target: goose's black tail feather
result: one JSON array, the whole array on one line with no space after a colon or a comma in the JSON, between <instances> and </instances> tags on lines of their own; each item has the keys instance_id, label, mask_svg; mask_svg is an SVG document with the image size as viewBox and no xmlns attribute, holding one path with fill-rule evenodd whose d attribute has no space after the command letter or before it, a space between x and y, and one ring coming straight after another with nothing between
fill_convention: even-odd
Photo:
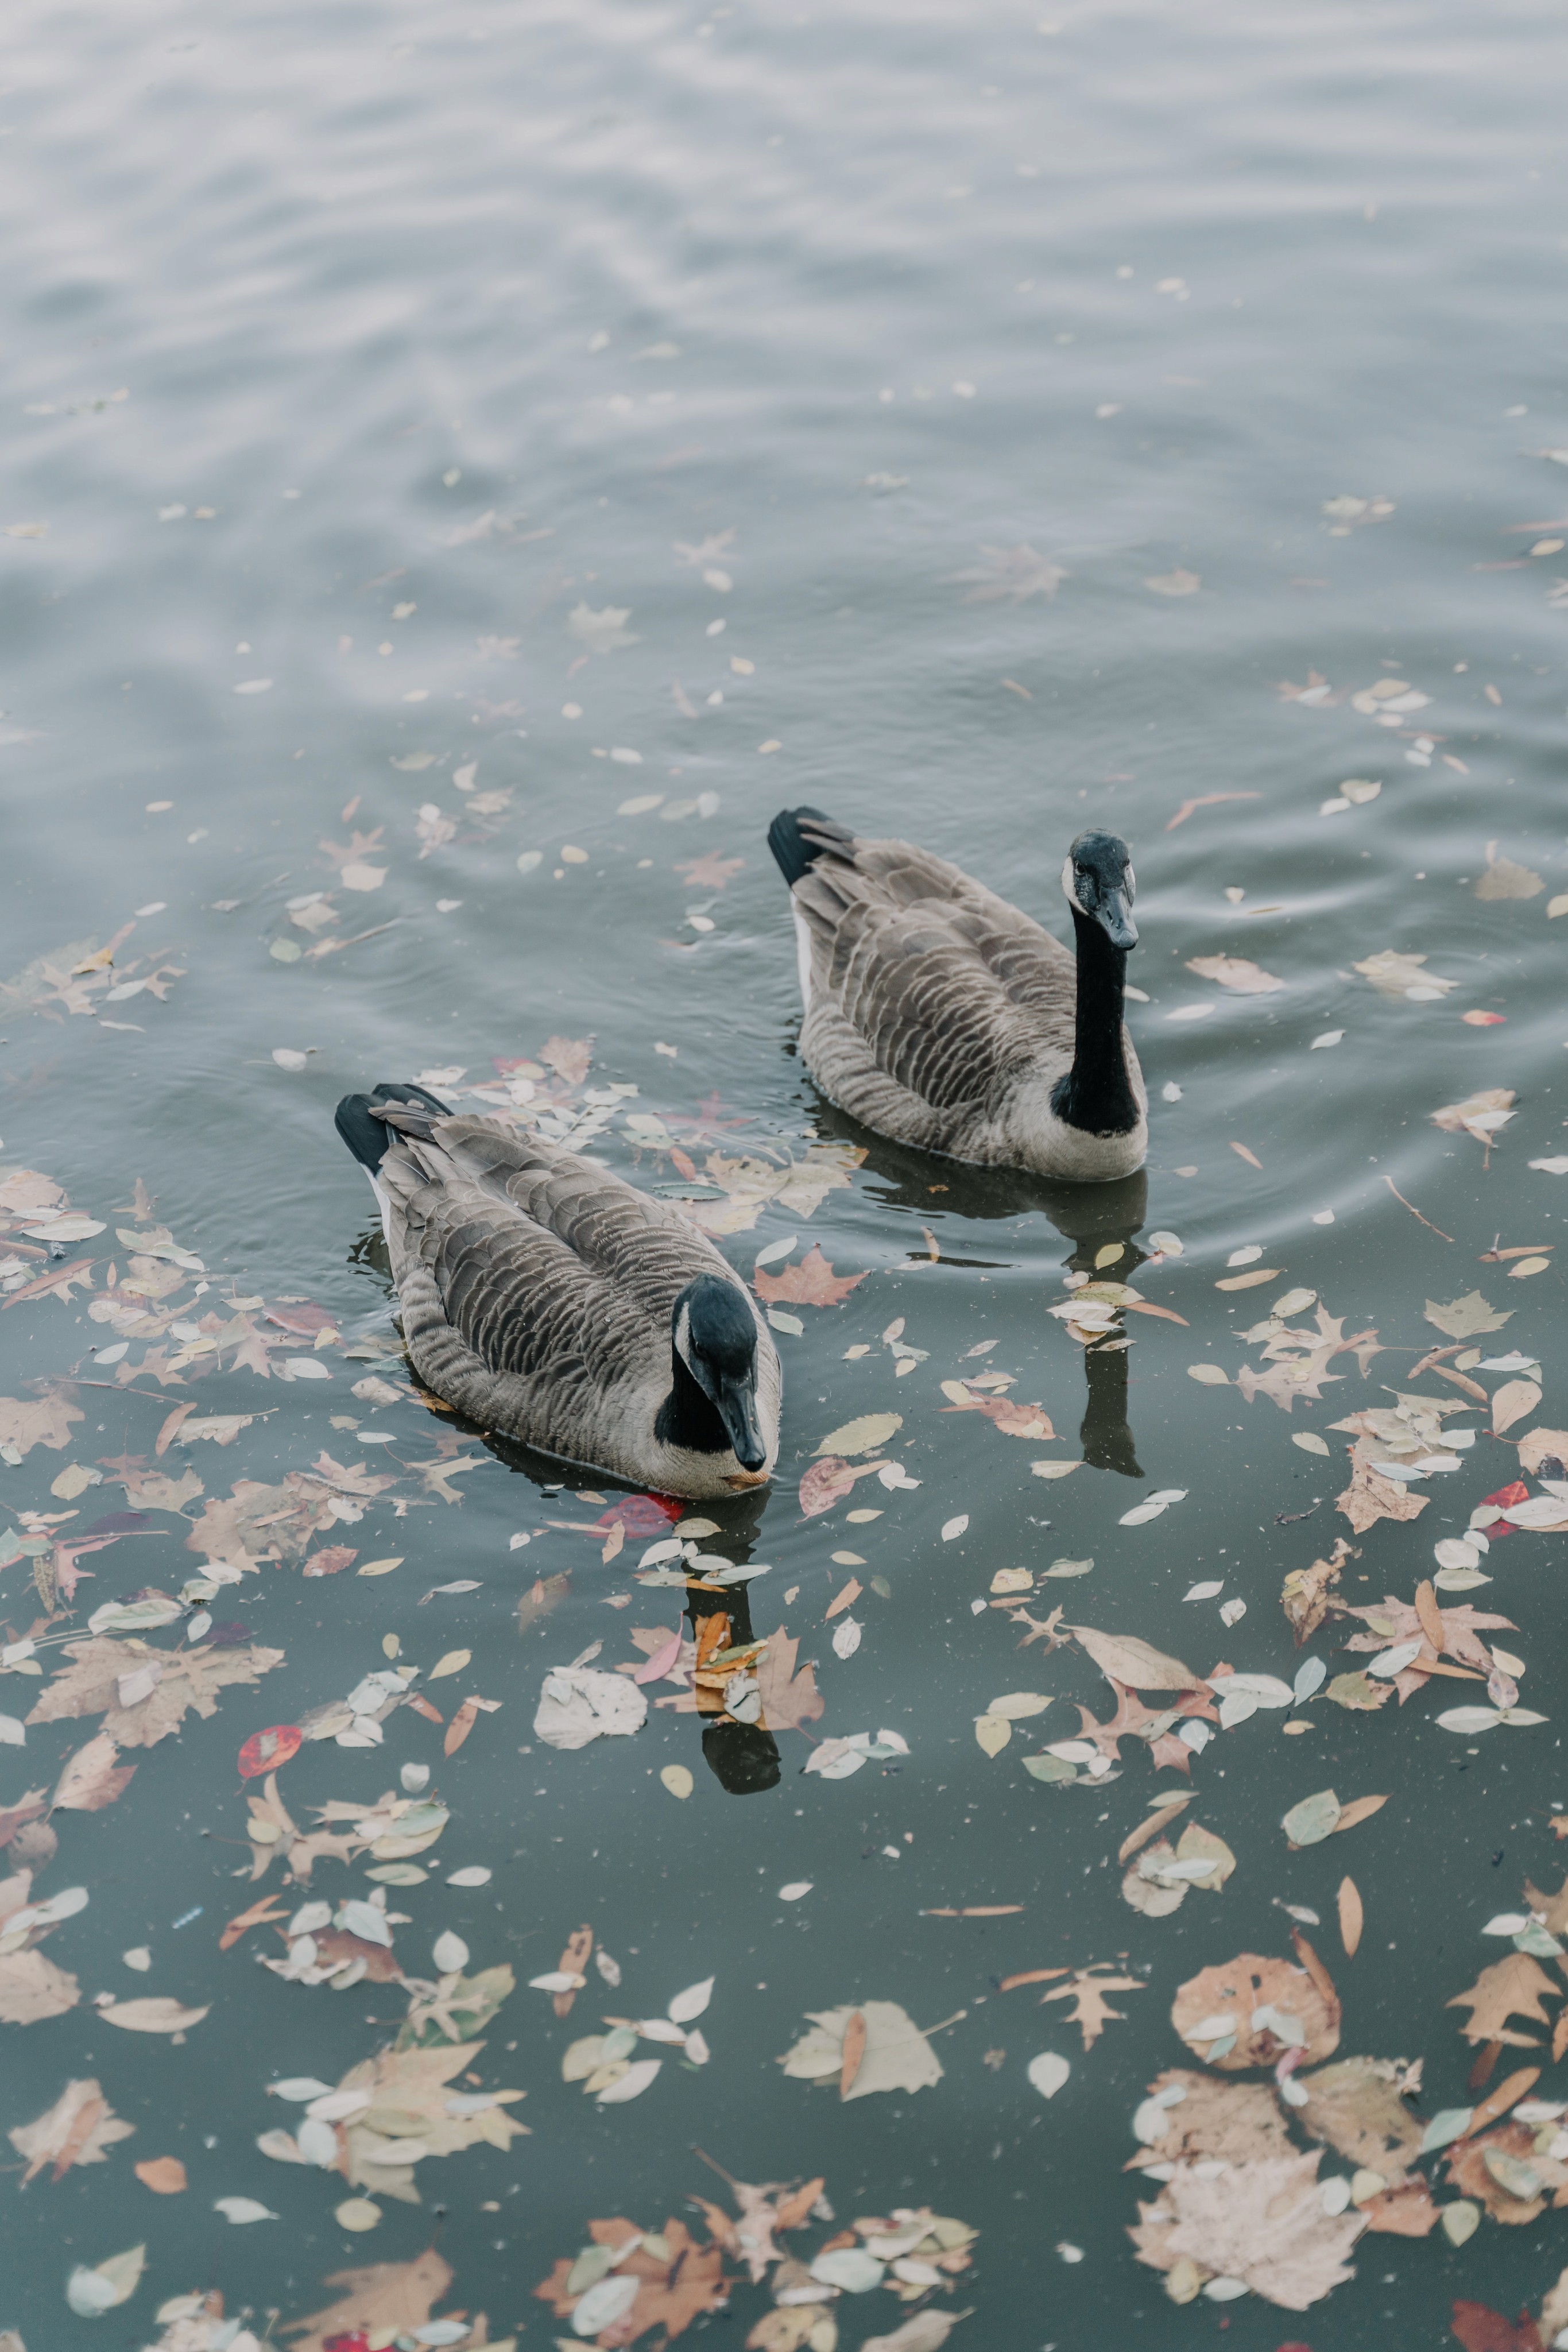
<instances>
[{"instance_id":1,"label":"goose's black tail feather","mask_svg":"<svg viewBox=\"0 0 1568 2352\"><path fill-rule=\"evenodd\" d=\"M334 1118L338 1132L355 1158L373 1174L377 1173L392 1137L386 1124L376 1113L379 1107L396 1106L425 1110L436 1117L451 1117L449 1108L426 1089L413 1082L380 1084L371 1094L349 1095L339 1103Z\"/></svg>"},{"instance_id":2,"label":"goose's black tail feather","mask_svg":"<svg viewBox=\"0 0 1568 2352\"><path fill-rule=\"evenodd\" d=\"M770 824L768 835L768 846L788 886L791 887L810 871L819 856L834 850L849 850L852 845L854 835L816 808L803 805L793 810L779 811Z\"/></svg>"}]
</instances>

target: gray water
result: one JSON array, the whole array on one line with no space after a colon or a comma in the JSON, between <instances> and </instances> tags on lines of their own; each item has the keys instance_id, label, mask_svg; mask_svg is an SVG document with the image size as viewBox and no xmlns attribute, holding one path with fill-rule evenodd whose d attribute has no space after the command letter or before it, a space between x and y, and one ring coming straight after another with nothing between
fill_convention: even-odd
<instances>
[{"instance_id":1,"label":"gray water","mask_svg":"<svg viewBox=\"0 0 1568 2352\"><path fill-rule=\"evenodd\" d=\"M651 2230L746 2180L818 2175L840 2220L931 2205L980 2231L955 2341L1030 2352L1224 2330L1238 2352L1445 2341L1451 2298L1535 2308L1568 2255L1557 2217L1424 2241L1367 2236L1353 2280L1303 2315L1241 2300L1168 2304L1124 2232L1137 2220L1130 2116L1164 2068L1191 2062L1167 2020L1177 1986L1245 1951L1290 1957L1291 1903L1344 2003L1341 2053L1426 2060L1421 2112L1463 2105L1472 2053L1448 2001L1510 1948L1484 1922L1555 1881L1561 1537L1521 1532L1488 1558L1522 1703L1550 1719L1469 1742L1435 1725L1450 1688L1375 1713L1260 1711L1195 1760L1192 1811L1238 1858L1231 1885L1163 1919L1129 1909L1114 1852L1161 1785L1135 1739L1101 1796L1022 1769L1113 1696L1082 1651L977 1611L997 1570L1093 1558L1028 1604L1172 1653L1294 1675L1278 1590L1344 1531L1341 1435L1326 1460L1291 1443L1363 1407L1444 1336L1423 1307L1479 1288L1511 1322L1479 1344L1545 1357L1526 1429L1562 1421L1554 1262L1517 1284L1487 1248L1550 1243L1560 1181L1564 250L1560 16L1536 5L22 8L6 27L4 94L6 1001L0 1171L46 1173L102 1234L68 1247L90 1286L0 1312L0 1383L89 1381L67 1442L0 1469L7 1522L132 1506L145 1473L202 1481L185 1517L326 1451L397 1475L358 1517L315 1538L402 1564L306 1580L298 1555L214 1605L286 1654L174 1735L115 1803L62 1813L34 1898L84 1885L91 1901L40 1948L80 1983L67 2013L7 2030L0 2129L89 2076L135 2131L101 2164L1 2186L10 2251L0 2320L30 2351L156 2340L167 2298L218 2289L260 2336L333 2302L328 2275L435 2243L492 2338L570 2336L530 2292L598 2216ZM543 1673L677 1610L560 1521L587 1525L613 1495L462 1445L483 1466L427 1485L440 1424L403 1391L371 1204L331 1129L345 1089L422 1071L465 1087L556 1040L591 1041L587 1076L554 1091L629 1087L586 1148L645 1184L710 1154L800 1160L813 1142L864 1150L810 1213L776 1197L720 1244L746 1274L792 1234L868 1280L781 1336L786 1433L765 1507L720 1507L730 1553L772 1564L752 1591L759 1633L784 1624L818 1660L815 1738L896 1730L908 1759L823 1780L780 1732L776 1785L732 1795L705 1760L698 1725L656 1708L635 1738L542 1747L531 1728ZM810 802L955 859L1061 932L1057 874L1085 819L1124 833L1138 862L1131 1012L1153 1101L1146 1195L1058 1194L924 1161L856 1131L815 1095L795 1052L793 941L763 833L774 808ZM335 2221L335 2176L270 2161L255 2146L302 2111L265 2095L278 2077L335 2083L391 2038L398 1986L280 1980L275 1928L219 1954L222 1925L285 1876L252 1885L233 1757L386 1664L473 1666L429 1686L448 1718L469 1693L500 1701L448 1762L441 1732L401 1707L372 1752L309 1742L278 1775L299 1822L422 1763L452 1817L420 1885L387 1888L409 1977L432 1977L431 1943L454 1932L517 1985L486 2031L479 2082L523 2089L528 2136L418 2166L362 2236ZM229 1294L318 1307L331 1383L263 1378L221 1353L162 1381L178 1339L138 1339L96 1371L89 1313L152 1223ZM1290 1414L1190 1379L1290 1286L1388 1349ZM808 2011L899 2002L922 2028L964 2011L917 2094L840 2102L774 2063ZM655 2017L683 1986L715 1976L705 2072L669 2053L640 2100L601 2108L559 2070L603 2012ZM49 1620L27 1557L2 1571L5 1633L75 1637L104 1603L201 1564L170 1510L84 1560L74 1615ZM1473 1506L1519 1474L1513 1443L1479 1435L1416 1523L1383 1521L1343 1591L1406 1600ZM1132 1317L1126 1422L1046 1311L1119 1238L1139 1288L1188 1328ZM820 1440L862 1413L899 1413L890 1455L917 1482L803 1519L796 1487ZM1006 1975L1116 1961L1145 1986L1089 2050ZM1055 1444L944 1417L941 1381L998 1369L1055 1423ZM587 1922L621 1967L565 2022L529 1979ZM55 1777L98 1718L38 1723L8 1749L0 1805ZM1390 1801L1345 1840L1293 1853L1277 1825L1309 1793ZM70 2315L68 2273L145 2242L133 2298L96 2321ZM183 2042L115 2031L95 1994L209 2006ZM1354 965L1391 948L1455 985L1425 1001L1376 992ZM1491 1150L1430 1122L1478 1088L1516 1095ZM972 1727L998 1693L1051 1695L994 1759ZM222 1446L155 1443L170 1411L258 1416ZM321 1861L279 1916L316 1895L364 1898L368 1858ZM898 2324L886 2291L837 2306L843 2352ZM1256 996L1187 971L1195 957L1254 961L1284 986ZM1427 698L1385 728L1351 699L1382 678ZM853 1573L861 1648L835 1655L826 1607ZM1529 897L1479 896L1490 853L1539 878ZM56 976L135 925L67 1010ZM759 2289L706 2325L737 2346L768 2305ZM1367 1906L1348 1960L1333 1927L1340 1877ZM178 2156L190 2186L160 2198L132 2166ZM1025 2074L1054 2050L1072 2063L1049 2105ZM1217 1292L1244 1246L1280 1279ZM8 1674L0 1711L24 1716L47 1684ZM231 2225L216 2198L250 2197L278 2218ZM103 1479L74 1497L49 1483L76 1462Z\"/></svg>"}]
</instances>

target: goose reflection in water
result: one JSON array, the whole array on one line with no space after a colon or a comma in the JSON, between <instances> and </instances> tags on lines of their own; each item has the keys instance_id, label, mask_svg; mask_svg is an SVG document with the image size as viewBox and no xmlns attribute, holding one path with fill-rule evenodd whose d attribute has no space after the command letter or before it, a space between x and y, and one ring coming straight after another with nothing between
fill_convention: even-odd
<instances>
[{"instance_id":1,"label":"goose reflection in water","mask_svg":"<svg viewBox=\"0 0 1568 2352\"><path fill-rule=\"evenodd\" d=\"M1044 1179L1024 1171L977 1168L894 1145L817 1096L815 1127L820 1137L851 1142L865 1151L863 1172L874 1198L884 1207L917 1213L926 1246L910 1249L910 1265L931 1264L929 1225L933 1214L952 1222L999 1223L1043 1216L1073 1248L1061 1272L1127 1285L1150 1254L1136 1244L1147 1215L1147 1176L1142 1169L1121 1180L1089 1183ZM1128 1418L1128 1336L1118 1315L1106 1334L1083 1349L1087 1396L1079 1434L1084 1460L1090 1466L1134 1478L1144 1477ZM1002 1272L1019 1264L1018 1258L993 1259L957 1254L947 1239L936 1238L941 1266Z\"/></svg>"}]
</instances>

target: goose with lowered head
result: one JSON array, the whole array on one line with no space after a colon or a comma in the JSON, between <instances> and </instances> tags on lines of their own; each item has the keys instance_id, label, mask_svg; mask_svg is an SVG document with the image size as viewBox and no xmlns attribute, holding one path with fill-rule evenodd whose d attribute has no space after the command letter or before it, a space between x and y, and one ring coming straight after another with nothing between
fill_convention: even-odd
<instances>
[{"instance_id":1,"label":"goose with lowered head","mask_svg":"<svg viewBox=\"0 0 1568 2352\"><path fill-rule=\"evenodd\" d=\"M780 812L769 828L768 844L791 893L805 1015L800 1050L824 1094L864 1125L895 1139L972 1163L1014 1167L1068 1180L1103 1181L1128 1176L1144 1163L1147 1140L1145 1088L1123 1015L1126 958L1139 940L1132 913L1135 882L1127 845L1106 830L1085 830L1071 843L1061 877L1074 928L1076 952L955 865L899 839L863 840L813 808Z\"/></svg>"},{"instance_id":2,"label":"goose with lowered head","mask_svg":"<svg viewBox=\"0 0 1568 2352\"><path fill-rule=\"evenodd\" d=\"M516 1135L490 1120L458 1116L411 1082L344 1097L335 1116L340 1136L369 1175L380 1206L411 1360L428 1387L484 1428L635 1485L682 1497L716 1497L766 1484L777 1459L782 1374L771 1336L742 1283L711 1243L674 1205L652 1199L607 1170L529 1134Z\"/></svg>"}]
</instances>

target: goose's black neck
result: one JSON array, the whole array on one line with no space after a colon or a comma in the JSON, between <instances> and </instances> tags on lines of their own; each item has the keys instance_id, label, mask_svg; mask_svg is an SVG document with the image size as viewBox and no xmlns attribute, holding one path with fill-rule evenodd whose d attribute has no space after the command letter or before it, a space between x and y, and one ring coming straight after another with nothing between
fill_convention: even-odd
<instances>
[{"instance_id":1,"label":"goose's black neck","mask_svg":"<svg viewBox=\"0 0 1568 2352\"><path fill-rule=\"evenodd\" d=\"M703 1454L717 1454L729 1450L730 1441L716 1410L672 1344L672 1389L661 1406L654 1424L656 1438L667 1444Z\"/></svg>"},{"instance_id":2,"label":"goose's black neck","mask_svg":"<svg viewBox=\"0 0 1568 2352\"><path fill-rule=\"evenodd\" d=\"M1072 908L1076 942L1076 993L1074 1055L1072 1066L1052 1091L1051 1107L1066 1124L1101 1136L1128 1133L1136 1124L1139 1113L1127 1069L1123 1023L1127 950L1113 945L1100 924Z\"/></svg>"}]
</instances>

